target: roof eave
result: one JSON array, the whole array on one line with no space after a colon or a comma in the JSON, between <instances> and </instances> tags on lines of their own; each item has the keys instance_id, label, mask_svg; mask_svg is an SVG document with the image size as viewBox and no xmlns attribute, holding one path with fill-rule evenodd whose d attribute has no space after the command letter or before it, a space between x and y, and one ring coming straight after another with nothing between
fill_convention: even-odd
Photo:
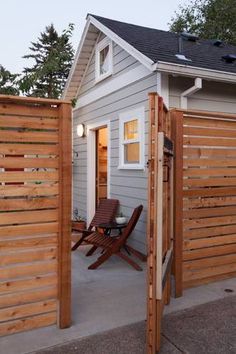
<instances>
[{"instance_id":1,"label":"roof eave","mask_svg":"<svg viewBox=\"0 0 236 354\"><path fill-rule=\"evenodd\" d=\"M70 70L66 83L62 96L62 97L64 100L67 94L67 91L70 85L74 73L76 68L77 62L81 53L85 39L87 35L90 24L90 20L88 16L87 17L87 21L81 37L77 51L74 59L73 64Z\"/></svg>"},{"instance_id":2,"label":"roof eave","mask_svg":"<svg viewBox=\"0 0 236 354\"><path fill-rule=\"evenodd\" d=\"M156 71L170 73L183 76L194 77L201 77L201 78L210 80L217 81L232 83L236 83L236 74L232 72L227 72L216 70L204 68L189 66L191 65L183 64L172 63L161 61L156 62L158 63L153 64L153 71Z\"/></svg>"}]
</instances>

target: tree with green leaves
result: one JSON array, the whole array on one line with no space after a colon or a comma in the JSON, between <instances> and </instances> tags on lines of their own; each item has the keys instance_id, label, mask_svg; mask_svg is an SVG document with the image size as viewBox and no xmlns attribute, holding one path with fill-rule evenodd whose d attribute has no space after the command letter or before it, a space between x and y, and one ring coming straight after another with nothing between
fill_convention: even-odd
<instances>
[{"instance_id":1,"label":"tree with green leaves","mask_svg":"<svg viewBox=\"0 0 236 354\"><path fill-rule=\"evenodd\" d=\"M47 98L60 98L64 88L74 57L74 50L70 41L73 31L74 25L70 23L68 29L64 30L60 36L52 24L47 26L45 31L40 34L37 42L31 42L31 46L29 48L31 53L22 57L34 61L34 64L30 67L24 68L22 78L20 84L20 88L22 93L28 96L42 97Z\"/></svg>"},{"instance_id":2,"label":"tree with green leaves","mask_svg":"<svg viewBox=\"0 0 236 354\"><path fill-rule=\"evenodd\" d=\"M196 34L197 35L202 38L209 39L221 39L228 43L234 44L236 45L236 0L191 0L187 6L180 5L178 11L176 11L174 17L172 17L170 25L170 30L176 32L180 32L184 31Z\"/></svg>"},{"instance_id":3,"label":"tree with green leaves","mask_svg":"<svg viewBox=\"0 0 236 354\"><path fill-rule=\"evenodd\" d=\"M0 66L0 94L14 95L18 95L19 94L18 79L19 75L17 74L13 74L1 65Z\"/></svg>"}]
</instances>

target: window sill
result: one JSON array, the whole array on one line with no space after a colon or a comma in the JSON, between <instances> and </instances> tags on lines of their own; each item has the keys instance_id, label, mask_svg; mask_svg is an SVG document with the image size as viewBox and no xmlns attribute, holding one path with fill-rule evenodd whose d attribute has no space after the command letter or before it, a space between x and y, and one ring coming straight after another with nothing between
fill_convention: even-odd
<instances>
[{"instance_id":1,"label":"window sill","mask_svg":"<svg viewBox=\"0 0 236 354\"><path fill-rule=\"evenodd\" d=\"M96 84L102 81L111 76L112 76L112 72L107 72L107 73L95 78L95 84Z\"/></svg>"},{"instance_id":2,"label":"window sill","mask_svg":"<svg viewBox=\"0 0 236 354\"><path fill-rule=\"evenodd\" d=\"M140 164L132 164L128 165L128 164L126 165L119 165L117 168L120 170L124 169L125 170L143 170L143 171L145 170L145 166Z\"/></svg>"}]
</instances>

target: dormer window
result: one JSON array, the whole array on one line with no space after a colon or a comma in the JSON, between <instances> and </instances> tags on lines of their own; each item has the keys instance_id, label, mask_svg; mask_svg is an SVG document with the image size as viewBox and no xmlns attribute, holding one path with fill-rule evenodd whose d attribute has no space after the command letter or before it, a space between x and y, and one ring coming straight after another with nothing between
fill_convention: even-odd
<instances>
[{"instance_id":1,"label":"dormer window","mask_svg":"<svg viewBox=\"0 0 236 354\"><path fill-rule=\"evenodd\" d=\"M112 74L112 42L109 38L105 38L97 44L96 49L96 56L95 63L96 67L95 70L96 76L96 80L97 82L102 80L106 78Z\"/></svg>"}]
</instances>

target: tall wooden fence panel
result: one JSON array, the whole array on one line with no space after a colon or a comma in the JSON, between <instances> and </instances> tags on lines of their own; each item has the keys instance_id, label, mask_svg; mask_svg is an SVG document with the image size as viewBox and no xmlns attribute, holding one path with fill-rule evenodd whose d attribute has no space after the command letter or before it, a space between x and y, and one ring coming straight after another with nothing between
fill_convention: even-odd
<instances>
[{"instance_id":1,"label":"tall wooden fence panel","mask_svg":"<svg viewBox=\"0 0 236 354\"><path fill-rule=\"evenodd\" d=\"M67 327L70 323L70 216L71 170L71 109L69 103L53 100L19 98L7 96L0 96L0 336L57 323L61 327Z\"/></svg>"},{"instance_id":2,"label":"tall wooden fence panel","mask_svg":"<svg viewBox=\"0 0 236 354\"><path fill-rule=\"evenodd\" d=\"M148 166L149 170L148 177L148 204L147 233L148 255L147 321L147 353L153 354L159 351L161 343L161 322L164 305L170 302L170 274L172 259L172 221L173 217L172 212L172 197L173 193L172 186L172 143L170 139L170 118L169 113L163 103L163 99L155 93L149 93L149 151Z\"/></svg>"},{"instance_id":3,"label":"tall wooden fence panel","mask_svg":"<svg viewBox=\"0 0 236 354\"><path fill-rule=\"evenodd\" d=\"M182 261L182 271L183 287L188 287L236 275L236 116L209 112L178 111L173 113L172 117L176 119L176 114L182 115L182 119L178 119L177 123L183 131L183 168L181 172L183 180L183 190L176 190L177 196L182 197L183 228ZM181 238L181 232L177 237Z\"/></svg>"}]
</instances>

